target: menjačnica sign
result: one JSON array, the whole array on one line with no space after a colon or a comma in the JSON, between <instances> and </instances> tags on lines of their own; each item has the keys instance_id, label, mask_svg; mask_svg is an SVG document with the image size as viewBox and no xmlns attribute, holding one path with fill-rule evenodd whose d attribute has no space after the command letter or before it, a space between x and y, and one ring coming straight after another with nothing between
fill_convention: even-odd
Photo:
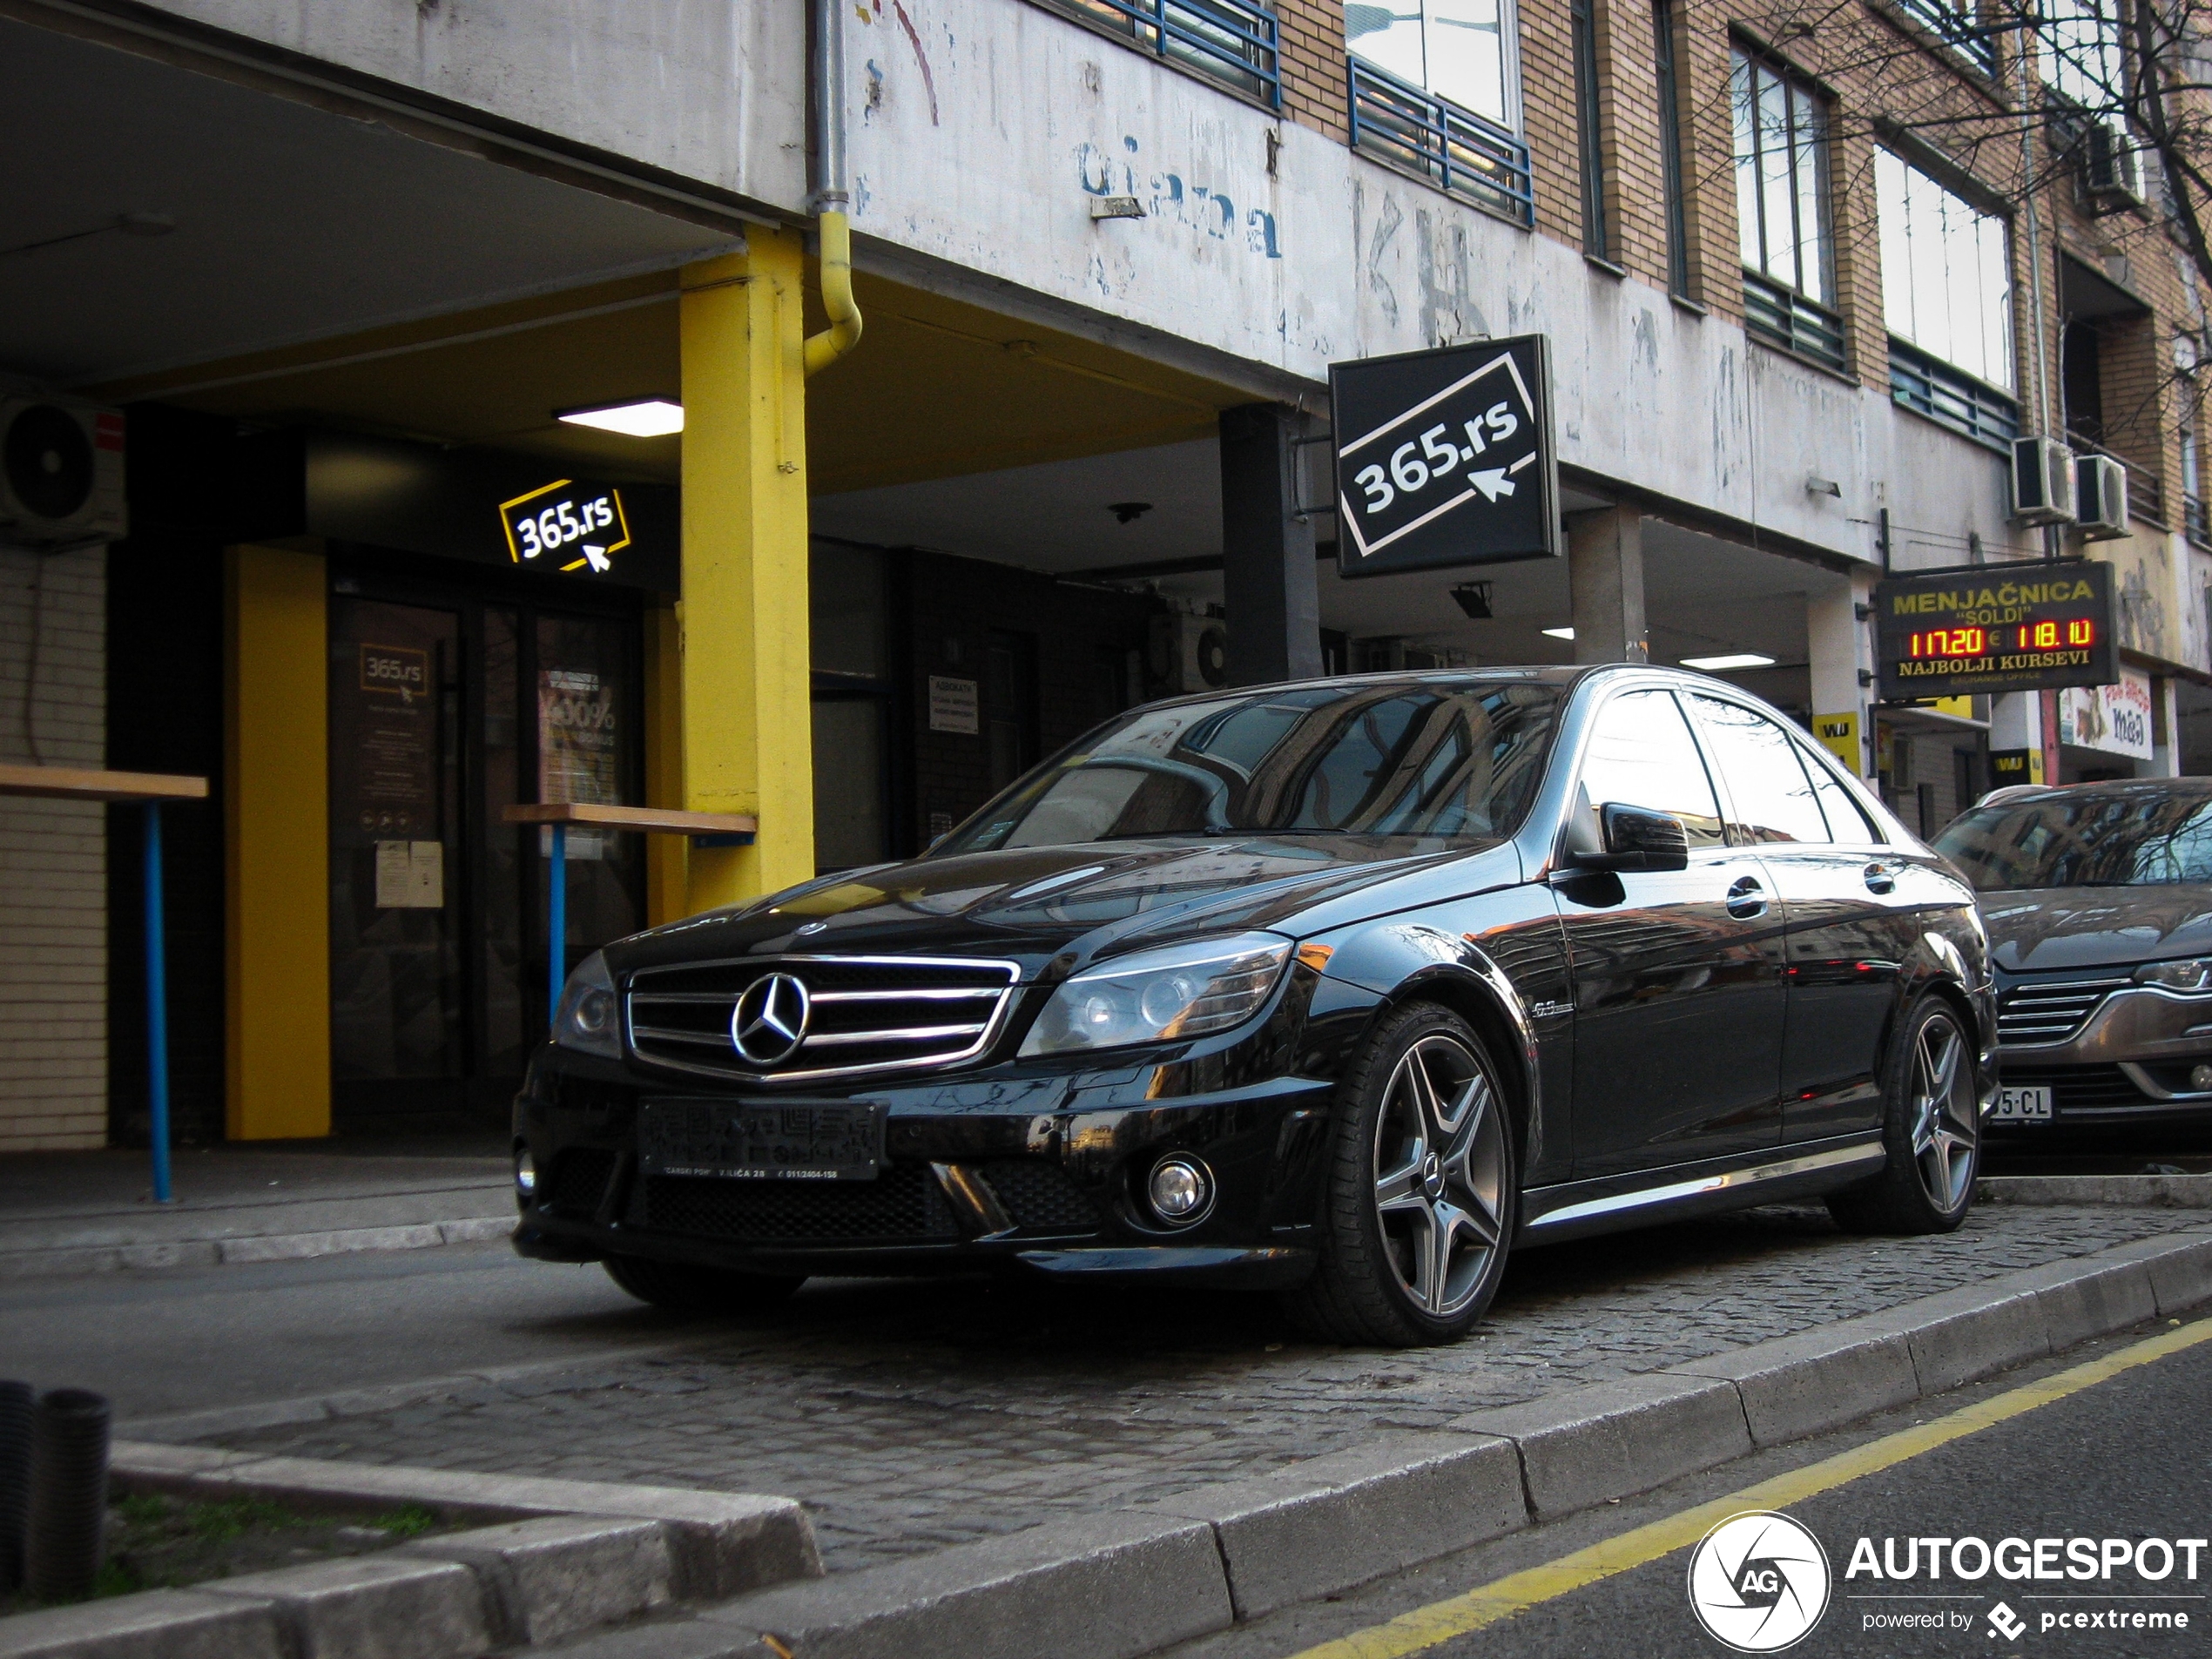
<instances>
[{"instance_id":1,"label":"menja\u010dnica sign","mask_svg":"<svg viewBox=\"0 0 2212 1659\"><path fill-rule=\"evenodd\" d=\"M2110 565L2080 560L1995 567L1884 581L1875 588L1876 656L1881 697L1892 701L2103 685L2117 678Z\"/></svg>"}]
</instances>

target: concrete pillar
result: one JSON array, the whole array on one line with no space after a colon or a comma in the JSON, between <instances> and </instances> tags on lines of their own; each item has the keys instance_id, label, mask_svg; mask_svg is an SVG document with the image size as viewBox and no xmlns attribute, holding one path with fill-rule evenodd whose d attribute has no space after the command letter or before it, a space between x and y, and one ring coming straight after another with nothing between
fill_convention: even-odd
<instances>
[{"instance_id":1,"label":"concrete pillar","mask_svg":"<svg viewBox=\"0 0 2212 1659\"><path fill-rule=\"evenodd\" d=\"M2027 751L2029 759L2027 777L1992 777L1993 786L2020 782L2035 783L2045 781L2041 694L2033 691L2008 693L1992 697L1989 745L1992 751Z\"/></svg>"},{"instance_id":2,"label":"concrete pillar","mask_svg":"<svg viewBox=\"0 0 2212 1659\"><path fill-rule=\"evenodd\" d=\"M1861 671L1871 669L1870 628L1858 619L1858 607L1870 602L1872 576L1854 571L1846 582L1838 582L1807 597L1806 606L1809 675L1816 737L1861 779L1873 776L1872 733L1868 716L1871 691L1861 682Z\"/></svg>"},{"instance_id":3,"label":"concrete pillar","mask_svg":"<svg viewBox=\"0 0 2212 1659\"><path fill-rule=\"evenodd\" d=\"M2178 681L2174 676L2155 676L2151 682L2154 709L2154 753L2146 775L2161 777L2178 777L2182 775L2180 756L2179 738Z\"/></svg>"},{"instance_id":4,"label":"concrete pillar","mask_svg":"<svg viewBox=\"0 0 2212 1659\"><path fill-rule=\"evenodd\" d=\"M1310 523L1298 519L1297 448L1300 418L1296 411L1273 403L1226 408L1219 416L1228 684L1244 685L1318 676L1322 672L1313 531Z\"/></svg>"},{"instance_id":5,"label":"concrete pillar","mask_svg":"<svg viewBox=\"0 0 2212 1659\"><path fill-rule=\"evenodd\" d=\"M683 404L681 663L678 690L682 796L686 809L758 815L758 840L752 846L691 848L685 860L686 912L739 901L813 877L813 853L802 240L795 231L751 230L748 252L693 265L683 272L679 317Z\"/></svg>"},{"instance_id":6,"label":"concrete pillar","mask_svg":"<svg viewBox=\"0 0 2212 1659\"><path fill-rule=\"evenodd\" d=\"M1625 504L1574 515L1568 520L1569 576L1575 663L1585 664L1649 661L1649 638L1645 614L1640 509Z\"/></svg>"}]
</instances>

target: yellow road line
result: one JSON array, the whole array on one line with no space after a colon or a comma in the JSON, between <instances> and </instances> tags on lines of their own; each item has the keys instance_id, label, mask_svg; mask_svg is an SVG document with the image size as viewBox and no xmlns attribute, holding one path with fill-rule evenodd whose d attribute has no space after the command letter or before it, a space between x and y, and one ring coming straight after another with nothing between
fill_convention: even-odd
<instances>
[{"instance_id":1,"label":"yellow road line","mask_svg":"<svg viewBox=\"0 0 2212 1659\"><path fill-rule=\"evenodd\" d=\"M1309 1649L1291 1659L1400 1659L1511 1617L1555 1597L1656 1561L1694 1544L1715 1524L1740 1511L1784 1508L2080 1392L2128 1371L2212 1339L2212 1318L2167 1332L2100 1358L1635 1528L1575 1552Z\"/></svg>"}]
</instances>

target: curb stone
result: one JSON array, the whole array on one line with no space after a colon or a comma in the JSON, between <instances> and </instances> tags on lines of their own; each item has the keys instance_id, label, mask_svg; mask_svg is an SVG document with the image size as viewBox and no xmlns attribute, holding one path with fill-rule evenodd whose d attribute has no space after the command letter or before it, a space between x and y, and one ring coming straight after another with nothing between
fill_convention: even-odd
<instances>
[{"instance_id":1,"label":"curb stone","mask_svg":"<svg viewBox=\"0 0 2212 1659\"><path fill-rule=\"evenodd\" d=\"M246 1598L258 1606L272 1605L298 1659L418 1659L419 1655L476 1656L494 1645L484 1595L475 1573L462 1562L397 1557L385 1554L234 1577L198 1587L203 1595Z\"/></svg>"},{"instance_id":2,"label":"curb stone","mask_svg":"<svg viewBox=\"0 0 2212 1659\"><path fill-rule=\"evenodd\" d=\"M395 1225L212 1239L187 1239L0 1251L0 1280L17 1280L126 1271L195 1267L304 1259L347 1253L419 1249L496 1239L511 1235L516 1224L512 1213Z\"/></svg>"},{"instance_id":3,"label":"curb stone","mask_svg":"<svg viewBox=\"0 0 2212 1659\"><path fill-rule=\"evenodd\" d=\"M1976 1184L1976 1203L2021 1205L2103 1205L2137 1208L2212 1209L2212 1173L2175 1175L1983 1177Z\"/></svg>"}]
</instances>

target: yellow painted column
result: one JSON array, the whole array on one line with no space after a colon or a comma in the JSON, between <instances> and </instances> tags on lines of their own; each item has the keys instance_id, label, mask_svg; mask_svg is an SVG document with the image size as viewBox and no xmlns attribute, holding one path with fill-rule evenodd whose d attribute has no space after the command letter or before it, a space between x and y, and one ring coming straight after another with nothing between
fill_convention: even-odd
<instances>
[{"instance_id":1,"label":"yellow painted column","mask_svg":"<svg viewBox=\"0 0 2212 1659\"><path fill-rule=\"evenodd\" d=\"M680 306L683 405L681 671L682 787L688 809L757 814L759 839L752 847L691 848L686 861L686 911L740 901L813 877L813 850L801 239L795 232L751 229L748 251L686 268Z\"/></svg>"},{"instance_id":2,"label":"yellow painted column","mask_svg":"<svg viewBox=\"0 0 2212 1659\"><path fill-rule=\"evenodd\" d=\"M326 1136L331 1126L327 732L327 630L325 561L318 555L249 546L228 549L226 563L226 1134L239 1140Z\"/></svg>"}]
</instances>

